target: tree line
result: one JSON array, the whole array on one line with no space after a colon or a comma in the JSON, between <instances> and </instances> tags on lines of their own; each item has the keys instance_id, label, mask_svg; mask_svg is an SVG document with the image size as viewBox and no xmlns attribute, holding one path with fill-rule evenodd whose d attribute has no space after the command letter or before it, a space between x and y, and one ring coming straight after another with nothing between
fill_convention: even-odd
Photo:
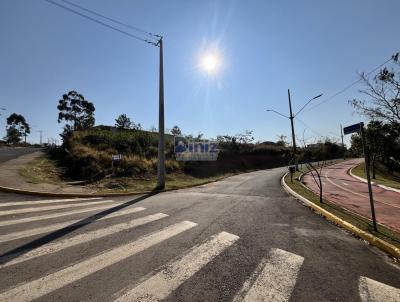
<instances>
[{"instance_id":1,"label":"tree line","mask_svg":"<svg viewBox=\"0 0 400 302\"><path fill-rule=\"evenodd\" d=\"M368 146L372 173L372 177L376 178L376 166L378 162L382 164L386 167L388 173L392 174L395 170L400 171L400 71L399 52L392 57L392 66L381 69L374 77L369 77L363 73L359 75L364 87L360 91L363 98L350 100L349 103L355 108L357 112L369 119L369 122L365 130L366 140ZM351 138L351 150L356 154L361 154L363 149L360 134L354 134Z\"/></svg>"}]
</instances>

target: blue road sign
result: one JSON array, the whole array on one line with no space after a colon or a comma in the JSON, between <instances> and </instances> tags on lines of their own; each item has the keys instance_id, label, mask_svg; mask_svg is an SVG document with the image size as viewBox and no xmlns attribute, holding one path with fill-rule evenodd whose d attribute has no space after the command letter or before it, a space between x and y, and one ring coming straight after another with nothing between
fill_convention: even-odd
<instances>
[{"instance_id":1,"label":"blue road sign","mask_svg":"<svg viewBox=\"0 0 400 302\"><path fill-rule=\"evenodd\" d=\"M359 132L363 126L363 122L355 124L354 124L343 128L344 135L350 134L355 132Z\"/></svg>"}]
</instances>

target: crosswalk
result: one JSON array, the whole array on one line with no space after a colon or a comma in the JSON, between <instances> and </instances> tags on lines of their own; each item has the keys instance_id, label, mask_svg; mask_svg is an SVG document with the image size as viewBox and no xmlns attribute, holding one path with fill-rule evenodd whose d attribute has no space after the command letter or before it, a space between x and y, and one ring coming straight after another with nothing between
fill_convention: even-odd
<instances>
[{"instance_id":1,"label":"crosswalk","mask_svg":"<svg viewBox=\"0 0 400 302\"><path fill-rule=\"evenodd\" d=\"M0 230L4 228L17 227L16 231L1 232L0 241L11 245L15 242L18 248L21 240L26 244L40 236L44 236L71 226L84 225L78 232L72 231L68 236L57 238L32 248L20 249L16 248L0 255L0 270L14 270L20 274L26 264L54 255L62 255L68 248L84 246L89 246L100 239L114 237L127 232L134 234L137 228L141 227L144 233L133 239L109 246L105 245L98 251L71 263L65 263L55 269L53 268L46 273L0 290L0 301L31 301L46 296L100 272L106 274L111 267L128 259L166 242L173 245L174 239L184 234L188 235L199 226L196 222L184 220L168 224L168 214L133 205L121 207L122 203L114 200L94 198L92 199L64 199L18 202L0 203ZM212 265L217 257L240 242L240 236L221 230L185 251L180 251L178 256L168 261L160 267L146 274L137 280L133 279L130 284L116 290L110 299L116 301L160 301L168 297L181 286L192 278L207 265ZM233 302L289 301L296 286L297 280L302 271L303 263L308 261L303 256L277 248L271 248L252 273L236 291ZM358 289L360 301L400 301L400 290L364 276L360 276ZM30 223L44 222L44 226L30 227ZM69 220L61 222L53 222L60 218ZM150 232L145 230L151 225Z\"/></svg>"},{"instance_id":2,"label":"crosswalk","mask_svg":"<svg viewBox=\"0 0 400 302\"><path fill-rule=\"evenodd\" d=\"M250 279L246 281L242 289L236 297L234 302L245 301L245 302L260 301L288 301L295 285L298 273L305 258L279 249L272 249L268 258L264 258Z\"/></svg>"}]
</instances>

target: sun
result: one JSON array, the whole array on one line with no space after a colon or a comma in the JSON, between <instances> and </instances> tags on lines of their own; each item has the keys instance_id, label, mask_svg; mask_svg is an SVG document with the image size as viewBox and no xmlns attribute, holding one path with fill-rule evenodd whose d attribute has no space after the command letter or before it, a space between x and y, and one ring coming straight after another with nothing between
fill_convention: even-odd
<instances>
[{"instance_id":1,"label":"sun","mask_svg":"<svg viewBox=\"0 0 400 302\"><path fill-rule=\"evenodd\" d=\"M209 74L213 74L217 72L219 65L219 58L214 54L206 54L202 59L201 65L202 69L208 73Z\"/></svg>"}]
</instances>

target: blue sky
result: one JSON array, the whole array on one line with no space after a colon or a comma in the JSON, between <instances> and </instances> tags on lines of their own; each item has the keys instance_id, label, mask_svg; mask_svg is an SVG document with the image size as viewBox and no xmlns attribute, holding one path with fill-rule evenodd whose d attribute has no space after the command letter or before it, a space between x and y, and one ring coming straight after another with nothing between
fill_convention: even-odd
<instances>
[{"instance_id":1,"label":"blue sky","mask_svg":"<svg viewBox=\"0 0 400 302\"><path fill-rule=\"evenodd\" d=\"M288 114L287 89L291 88L293 107L297 110L312 97L321 93L325 94L315 104L334 94L358 78L357 72L369 71L385 61L400 48L398 36L398 23L399 1L342 0L334 1L251 1L228 0L221 1L85 0L70 0L76 3L127 23L164 35L165 101L166 128L179 125L185 134L204 133L206 137L214 137L219 134L237 134L252 129L257 140L276 140L281 133L290 137L290 121L265 111L268 107ZM22 113L33 127L29 141L39 141L39 130L44 130L44 137L58 137L61 127L57 122L57 103L62 94L70 90L77 90L96 105L96 124L113 124L118 114L125 113L147 129L158 124L158 49L72 14L42 0L0 0L0 107L8 108L0 118L0 137L5 135L5 117L13 112ZM360 94L356 91L362 86L356 86L313 110L304 110L299 117L308 127L295 120L297 138L306 137L331 136L339 134L339 124L347 125L362 120L346 102ZM220 59L220 69L211 76L199 67L202 57L210 51L217 52Z\"/></svg>"}]
</instances>

